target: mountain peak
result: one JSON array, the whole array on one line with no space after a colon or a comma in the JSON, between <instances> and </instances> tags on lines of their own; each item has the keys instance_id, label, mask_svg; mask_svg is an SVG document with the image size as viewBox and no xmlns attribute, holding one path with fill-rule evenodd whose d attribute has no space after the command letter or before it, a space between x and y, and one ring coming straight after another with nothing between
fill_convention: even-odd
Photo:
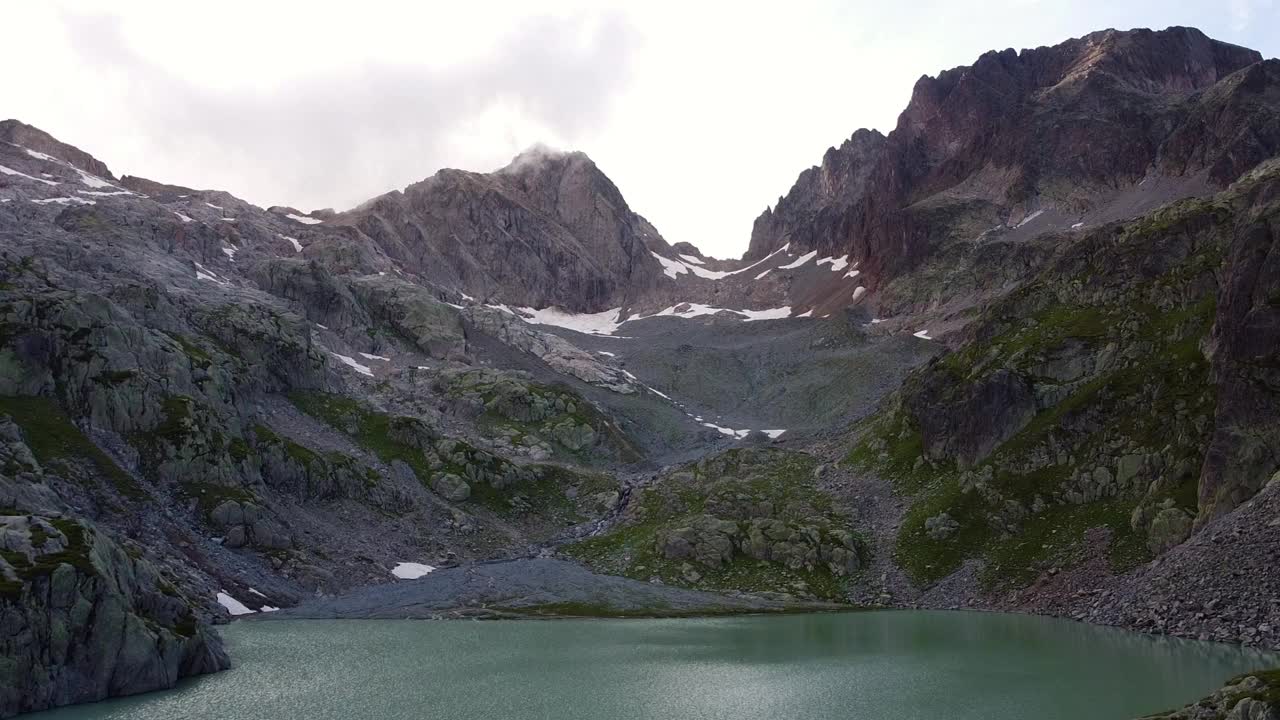
<instances>
[{"instance_id":1,"label":"mountain peak","mask_svg":"<svg viewBox=\"0 0 1280 720\"><path fill-rule=\"evenodd\" d=\"M595 167L594 163L584 152L558 149L540 142L532 145L519 153L505 166L497 171L496 174L510 174L526 172L536 172L546 168L567 166L573 164L583 164Z\"/></svg>"}]
</instances>

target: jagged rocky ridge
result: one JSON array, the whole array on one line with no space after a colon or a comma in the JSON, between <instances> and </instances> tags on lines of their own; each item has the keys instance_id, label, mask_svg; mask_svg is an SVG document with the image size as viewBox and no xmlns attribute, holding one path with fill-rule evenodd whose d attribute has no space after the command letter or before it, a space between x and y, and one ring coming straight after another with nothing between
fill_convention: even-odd
<instances>
[{"instance_id":1,"label":"jagged rocky ridge","mask_svg":"<svg viewBox=\"0 0 1280 720\"><path fill-rule=\"evenodd\" d=\"M759 258L784 244L859 261L867 288L879 291L946 245L1003 228L1039 232L1054 224L1061 230L1076 222L1090 224L1137 215L1170 200L1223 187L1280 149L1280 126L1273 94L1280 66L1251 50L1209 39L1196 29L1172 28L1162 31L1101 31L1051 47L985 53L975 64L919 79L897 125L887 137L861 130L840 147L829 150L820 166L803 172L790 192L756 220L747 258Z\"/></svg>"},{"instance_id":2,"label":"jagged rocky ridge","mask_svg":"<svg viewBox=\"0 0 1280 720\"><path fill-rule=\"evenodd\" d=\"M449 171L345 213L258 207L229 195L114 174L91 155L14 121L0 124L0 408L11 457L2 467L5 538L3 617L42 617L43 568L59 574L64 550L33 542L30 528L76 524L94 548L122 547L136 581L112 589L77 575L86 603L120 602L147 624L157 652L134 660L122 635L100 654L148 667L133 684L83 683L56 663L20 677L40 706L5 698L0 714L154 687L224 664L208 624L228 618L219 593L259 612L386 582L398 562L437 564L556 553L598 570L689 589L751 592L738 606L842 600L896 605L1012 607L1161 632L1276 647L1275 566L1273 475L1276 471L1276 167L1256 162L1276 153L1276 64L1186 29L1099 33L1052 48L999 53L921 84L894 134L856 133L761 223L746 261L714 261L687 244L667 245L584 155L536 152L491 175ZM605 313L529 313L521 305Z\"/></svg>"}]
</instances>

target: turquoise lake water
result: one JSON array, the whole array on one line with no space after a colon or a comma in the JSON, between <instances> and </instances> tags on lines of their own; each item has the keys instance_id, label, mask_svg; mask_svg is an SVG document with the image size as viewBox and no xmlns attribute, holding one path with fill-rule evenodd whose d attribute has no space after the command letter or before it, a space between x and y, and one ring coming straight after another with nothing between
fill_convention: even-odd
<instances>
[{"instance_id":1,"label":"turquoise lake water","mask_svg":"<svg viewBox=\"0 0 1280 720\"><path fill-rule=\"evenodd\" d=\"M222 629L236 665L231 671L184 682L175 690L31 715L40 720L137 719L145 720L380 719L498 720L754 719L963 720L1100 720L1130 718L1179 705L1208 694L1226 679L1247 670L1280 666L1280 656L1251 652L1230 646L1151 637L1047 618L983 613L889 611L840 614L658 620L464 621L295 621L239 622Z\"/></svg>"}]
</instances>

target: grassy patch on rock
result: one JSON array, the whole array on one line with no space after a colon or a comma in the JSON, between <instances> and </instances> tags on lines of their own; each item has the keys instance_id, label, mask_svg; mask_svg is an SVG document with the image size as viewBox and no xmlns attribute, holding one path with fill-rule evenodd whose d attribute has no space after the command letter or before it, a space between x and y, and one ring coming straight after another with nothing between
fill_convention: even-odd
<instances>
[{"instance_id":1,"label":"grassy patch on rock","mask_svg":"<svg viewBox=\"0 0 1280 720\"><path fill-rule=\"evenodd\" d=\"M1125 571L1149 559L1168 540L1147 535L1155 515L1176 520L1196 513L1195 479L1206 448L1216 399L1208 361L1201 352L1216 312L1212 276L1222 259L1212 229L1197 243L1169 240L1174 251L1152 257L1151 243L1162 233L1198 232L1212 227L1215 205L1192 203L1127 228L1099 230L1052 271L986 310L966 344L914 374L895 401L863 424L845 462L889 478L912 501L895 541L894 558L918 584L930 584L955 571L968 558L983 560L982 580L989 590L1024 587L1045 570L1081 562L1089 529L1107 530L1107 558L1113 571ZM1031 402L1034 409L1011 426L972 416L976 406L995 414ZM956 443L953 434L990 432L988 445L965 457L974 444Z\"/></svg>"},{"instance_id":2,"label":"grassy patch on rock","mask_svg":"<svg viewBox=\"0 0 1280 720\"><path fill-rule=\"evenodd\" d=\"M684 467L634 492L625 514L610 532L566 547L564 551L602 572L700 589L783 593L803 598L842 599L847 580L858 573L867 553L864 541L813 482L816 461L808 455L780 450L735 449Z\"/></svg>"},{"instance_id":3,"label":"grassy patch on rock","mask_svg":"<svg viewBox=\"0 0 1280 720\"><path fill-rule=\"evenodd\" d=\"M0 415L8 415L23 431L24 438L36 459L42 466L53 467L71 460L85 461L92 467L122 495L135 499L144 497L145 493L138 483L78 428L54 400L31 396L2 396L0 400Z\"/></svg>"},{"instance_id":4,"label":"grassy patch on rock","mask_svg":"<svg viewBox=\"0 0 1280 720\"><path fill-rule=\"evenodd\" d=\"M291 401L304 412L351 436L356 443L387 463L399 461L408 465L423 484L455 501L474 504L510 519L534 516L552 518L561 523L577 522L600 514L588 511L589 497L616 488L616 480L607 475L579 471L552 464L520 465L459 440L443 437L417 419L380 413L346 396L308 392L296 392L289 395ZM292 451L302 459L310 451L300 447ZM566 493L571 488L576 489L578 498L570 498Z\"/></svg>"}]
</instances>

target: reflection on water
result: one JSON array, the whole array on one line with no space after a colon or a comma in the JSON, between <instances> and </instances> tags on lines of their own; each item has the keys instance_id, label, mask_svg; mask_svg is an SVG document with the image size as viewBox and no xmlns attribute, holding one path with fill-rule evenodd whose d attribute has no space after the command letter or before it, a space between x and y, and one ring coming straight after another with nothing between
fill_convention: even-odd
<instances>
[{"instance_id":1,"label":"reflection on water","mask_svg":"<svg viewBox=\"0 0 1280 720\"><path fill-rule=\"evenodd\" d=\"M311 621L241 623L224 630L238 666L225 673L185 683L175 691L67 709L37 716L41 720L104 718L453 718L734 718L985 719L1127 718L1181 704L1213 691L1228 677L1250 669L1280 665L1280 657L1216 644L1144 636L1051 619L1001 614L890 611L846 614L673 620L515 622Z\"/></svg>"}]
</instances>

